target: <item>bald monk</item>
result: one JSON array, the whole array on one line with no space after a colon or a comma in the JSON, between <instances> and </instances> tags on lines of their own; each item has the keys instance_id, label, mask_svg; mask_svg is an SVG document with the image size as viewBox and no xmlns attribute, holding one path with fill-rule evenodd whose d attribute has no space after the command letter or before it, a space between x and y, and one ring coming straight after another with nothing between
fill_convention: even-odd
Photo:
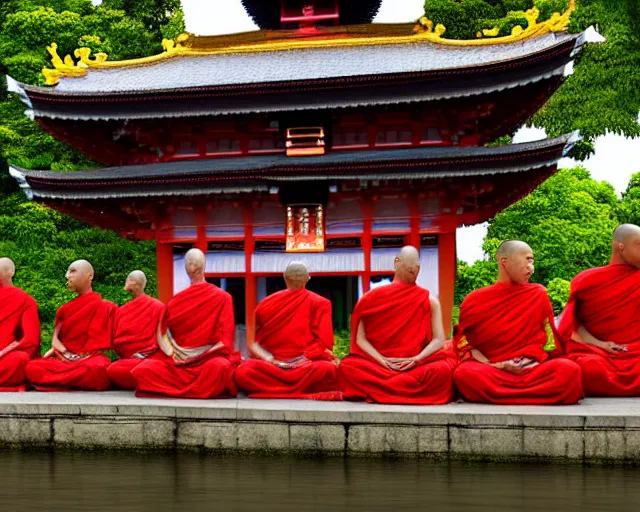
<instances>
[{"instance_id":1,"label":"bald monk","mask_svg":"<svg viewBox=\"0 0 640 512\"><path fill-rule=\"evenodd\" d=\"M240 360L239 354L234 350L235 328L232 298L228 293L205 281L205 255L198 249L190 249L185 255L185 267L191 282L190 286L173 297L167 304L166 311L157 336L159 347L168 356L168 360L147 359L133 369L132 374L137 383L136 392L137 396L152 396L159 395L188 398L212 398L235 397L238 391L233 378L234 368Z\"/></svg>"},{"instance_id":2,"label":"bald monk","mask_svg":"<svg viewBox=\"0 0 640 512\"><path fill-rule=\"evenodd\" d=\"M559 331L566 344L564 348L568 358L580 365L582 372L583 387L587 396L611 396L615 397L640 396L640 227L630 224L623 224L614 230L610 263L602 267L590 269L580 273L572 280L569 301L561 319Z\"/></svg>"},{"instance_id":3,"label":"bald monk","mask_svg":"<svg viewBox=\"0 0 640 512\"><path fill-rule=\"evenodd\" d=\"M26 391L26 385L25 368L29 360L39 354L40 346L40 326L36 301L30 295L13 285L13 277L15 273L15 266L12 260L8 258L0 258L0 391Z\"/></svg>"},{"instance_id":4,"label":"bald monk","mask_svg":"<svg viewBox=\"0 0 640 512\"><path fill-rule=\"evenodd\" d=\"M103 300L100 295L91 289L95 271L87 260L77 260L70 265L66 274L68 288L77 294L77 297L59 308L56 314L55 325L51 348L43 358L31 360L27 365L26 377L37 390L46 391L89 390L96 391L106 390L109 386L107 371L109 360L103 352L110 349L113 317L116 307L113 303Z\"/></svg>"},{"instance_id":5,"label":"bald monk","mask_svg":"<svg viewBox=\"0 0 640 512\"><path fill-rule=\"evenodd\" d=\"M243 363L237 369L235 374L236 384L252 398L277 398L340 399L341 395L338 390L337 361L332 352L334 342L330 301L304 288L310 277L306 265L302 262L290 262L284 273L286 288L265 298L256 309L256 340L249 346L254 358Z\"/></svg>"},{"instance_id":6,"label":"bald monk","mask_svg":"<svg viewBox=\"0 0 640 512\"><path fill-rule=\"evenodd\" d=\"M412 246L403 247L395 260L395 277L393 283L369 291L358 302L352 315L351 354L341 361L340 370L341 386L345 399L392 404L442 404L450 402L453 397L452 372L456 361L442 350L445 337L440 302L427 291L415 284L420 270L418 251Z\"/></svg>"},{"instance_id":7,"label":"bald monk","mask_svg":"<svg viewBox=\"0 0 640 512\"><path fill-rule=\"evenodd\" d=\"M496 255L499 271L498 280L495 284L472 292L464 300L461 306L459 323L455 331L454 343L462 359L454 374L454 381L460 393L467 401L502 404L576 404L583 396L579 365L565 359L550 359L545 347L551 348L555 344L554 319L551 303L543 286L528 282L534 271L534 258L532 250L526 243L519 241L506 241L501 244Z\"/></svg>"},{"instance_id":8,"label":"bald monk","mask_svg":"<svg viewBox=\"0 0 640 512\"><path fill-rule=\"evenodd\" d=\"M114 331L112 347L120 359L110 364L107 371L111 383L117 388L135 390L136 382L131 374L131 370L144 360L150 357L164 359L164 354L159 350L156 337L158 328L165 309L164 304L158 300L148 296L145 292L147 281L146 275L141 270L135 270L128 275L125 283L124 290L132 295L134 299L119 308L115 314L114 323Z\"/></svg>"}]
</instances>

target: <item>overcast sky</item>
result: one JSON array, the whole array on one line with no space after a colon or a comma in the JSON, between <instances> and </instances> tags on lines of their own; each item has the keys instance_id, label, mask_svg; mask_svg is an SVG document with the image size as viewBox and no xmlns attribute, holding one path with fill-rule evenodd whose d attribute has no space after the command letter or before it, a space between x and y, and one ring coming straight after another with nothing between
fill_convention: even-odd
<instances>
[{"instance_id":1,"label":"overcast sky","mask_svg":"<svg viewBox=\"0 0 640 512\"><path fill-rule=\"evenodd\" d=\"M640 139L632 140L613 135L607 135L596 140L596 154L583 164L591 173L595 179L609 181L619 194L625 189L632 173L640 171ZM182 0L188 32L203 35L208 35L239 32L253 30L257 28L245 12L239 0ZM422 13L423 0L383 0L381 10L374 21L383 22L405 22L417 19ZM486 230L485 226L480 225L458 230L458 258L470 262L483 257L480 247ZM514 142L523 142L544 138L544 130L524 129L518 133ZM568 167L576 164L567 159L561 162L561 167Z\"/></svg>"}]
</instances>

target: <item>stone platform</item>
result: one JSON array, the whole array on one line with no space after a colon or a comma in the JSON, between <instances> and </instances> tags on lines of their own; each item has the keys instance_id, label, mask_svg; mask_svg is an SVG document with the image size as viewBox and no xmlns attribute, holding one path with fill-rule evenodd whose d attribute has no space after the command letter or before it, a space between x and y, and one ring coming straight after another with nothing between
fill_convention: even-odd
<instances>
[{"instance_id":1,"label":"stone platform","mask_svg":"<svg viewBox=\"0 0 640 512\"><path fill-rule=\"evenodd\" d=\"M231 452L264 452L309 453L346 456L382 455L473 459L595 461L640 462L640 399L588 399L575 406L495 406L459 403L442 406L390 406L359 403L237 399L221 400L140 399L127 392L83 393L28 393L0 393L0 444L28 448L209 450Z\"/></svg>"}]
</instances>

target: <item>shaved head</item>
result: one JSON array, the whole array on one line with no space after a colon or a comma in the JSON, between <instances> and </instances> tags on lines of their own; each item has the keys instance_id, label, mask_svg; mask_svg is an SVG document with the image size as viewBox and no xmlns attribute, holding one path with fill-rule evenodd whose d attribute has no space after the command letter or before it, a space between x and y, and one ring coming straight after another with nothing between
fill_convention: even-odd
<instances>
[{"instance_id":1,"label":"shaved head","mask_svg":"<svg viewBox=\"0 0 640 512\"><path fill-rule=\"evenodd\" d=\"M0 259L0 285L4 286L8 286L12 285L12 280L15 274L15 264L10 258L4 257Z\"/></svg>"},{"instance_id":2,"label":"shaved head","mask_svg":"<svg viewBox=\"0 0 640 512\"><path fill-rule=\"evenodd\" d=\"M622 224L615 229L613 233L613 242L624 243L631 237L635 237L640 236L640 229L637 225L631 224Z\"/></svg>"},{"instance_id":3,"label":"shaved head","mask_svg":"<svg viewBox=\"0 0 640 512\"><path fill-rule=\"evenodd\" d=\"M68 288L77 293L82 294L92 290L92 283L94 276L94 268L87 260L81 259L73 262L69 267L66 274Z\"/></svg>"},{"instance_id":4,"label":"shaved head","mask_svg":"<svg viewBox=\"0 0 640 512\"><path fill-rule=\"evenodd\" d=\"M137 297L143 294L147 283L146 275L142 271L138 270L133 270L128 276L125 283L124 290L130 293L132 296Z\"/></svg>"},{"instance_id":5,"label":"shaved head","mask_svg":"<svg viewBox=\"0 0 640 512\"><path fill-rule=\"evenodd\" d=\"M90 262L86 260L82 259L74 261L69 268L75 267L76 268L88 273L89 274L93 277L94 275L94 269Z\"/></svg>"},{"instance_id":6,"label":"shaved head","mask_svg":"<svg viewBox=\"0 0 640 512\"><path fill-rule=\"evenodd\" d=\"M499 271L498 280L502 283L523 285L527 284L534 271L534 256L531 247L523 241L515 240L508 240L501 243L496 253L496 257Z\"/></svg>"},{"instance_id":7,"label":"shaved head","mask_svg":"<svg viewBox=\"0 0 640 512\"><path fill-rule=\"evenodd\" d=\"M420 269L420 261L419 252L415 247L407 245L402 248L394 260L395 274L396 279L407 284L413 284L416 282Z\"/></svg>"},{"instance_id":8,"label":"shaved head","mask_svg":"<svg viewBox=\"0 0 640 512\"><path fill-rule=\"evenodd\" d=\"M310 278L308 269L305 263L301 261L291 261L287 266L284 272L285 281L288 289L299 289L304 287Z\"/></svg>"},{"instance_id":9,"label":"shaved head","mask_svg":"<svg viewBox=\"0 0 640 512\"><path fill-rule=\"evenodd\" d=\"M615 229L613 234L611 264L627 264L640 270L640 227L633 224L622 224Z\"/></svg>"},{"instance_id":10,"label":"shaved head","mask_svg":"<svg viewBox=\"0 0 640 512\"><path fill-rule=\"evenodd\" d=\"M516 254L526 252L533 252L530 246L524 242L517 240L508 240L501 243L497 250L496 255L496 259L504 258L505 257L509 258Z\"/></svg>"},{"instance_id":11,"label":"shaved head","mask_svg":"<svg viewBox=\"0 0 640 512\"><path fill-rule=\"evenodd\" d=\"M192 248L185 253L185 268L193 285L194 284L206 281L204 275L206 263L206 258L204 254L200 249Z\"/></svg>"},{"instance_id":12,"label":"shaved head","mask_svg":"<svg viewBox=\"0 0 640 512\"><path fill-rule=\"evenodd\" d=\"M147 281L146 275L142 271L138 270L134 270L128 275L127 280L135 281L136 282L140 285L143 290L146 287Z\"/></svg>"},{"instance_id":13,"label":"shaved head","mask_svg":"<svg viewBox=\"0 0 640 512\"><path fill-rule=\"evenodd\" d=\"M0 275L6 275L12 278L15 274L15 264L10 258L4 257L0 259Z\"/></svg>"}]
</instances>

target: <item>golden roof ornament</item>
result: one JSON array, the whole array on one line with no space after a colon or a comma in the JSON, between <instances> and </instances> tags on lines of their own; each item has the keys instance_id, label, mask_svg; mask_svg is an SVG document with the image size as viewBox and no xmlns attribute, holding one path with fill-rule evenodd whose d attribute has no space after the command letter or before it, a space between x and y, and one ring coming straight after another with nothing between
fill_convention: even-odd
<instances>
[{"instance_id":1,"label":"golden roof ornament","mask_svg":"<svg viewBox=\"0 0 640 512\"><path fill-rule=\"evenodd\" d=\"M109 68L147 65L170 58L183 55L217 55L237 53L254 53L314 48L337 47L351 47L426 42L458 47L507 44L566 30L572 13L575 9L575 0L571 0L568 9L563 14L556 12L545 22L538 22L540 12L536 7L523 13L528 23L526 29L517 24L508 36L499 36L499 26L478 32L476 39L464 40L448 39L444 37L447 28L441 24L435 24L425 16L421 17L413 27L412 33L405 35L397 35L397 29L376 28L376 33L367 33L367 25L359 35L340 35L328 38L288 38L276 35L274 39L264 39L260 33L233 34L215 37L215 45L211 46L194 44L196 40L192 34L183 33L174 40L164 39L162 42L163 52L152 56L121 61L110 61L105 53L97 53L90 59L91 49L84 47L76 49L74 54L78 60L77 64L68 54L62 60L57 53L57 46L54 42L47 48L52 58L53 69L46 68L42 70L47 85L56 85L62 77L84 77L89 68ZM407 32L412 32L409 25Z\"/></svg>"}]
</instances>

